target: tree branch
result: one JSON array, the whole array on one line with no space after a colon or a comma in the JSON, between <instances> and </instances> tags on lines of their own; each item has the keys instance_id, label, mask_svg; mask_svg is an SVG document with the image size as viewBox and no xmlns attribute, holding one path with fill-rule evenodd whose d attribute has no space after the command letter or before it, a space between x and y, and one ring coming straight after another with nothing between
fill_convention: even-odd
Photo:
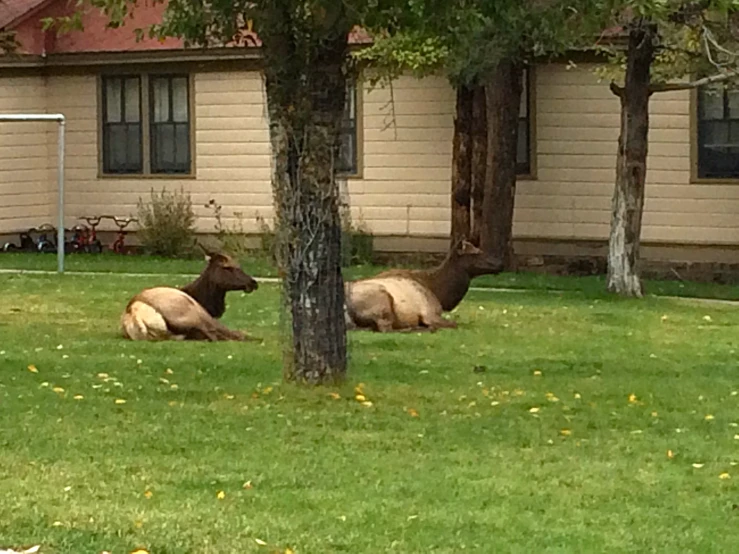
<instances>
[{"instance_id":1,"label":"tree branch","mask_svg":"<svg viewBox=\"0 0 739 554\"><path fill-rule=\"evenodd\" d=\"M613 94L620 98L623 97L624 93L624 88L616 84L615 81L611 81L610 85L609 86L610 89Z\"/></svg>"},{"instance_id":2,"label":"tree branch","mask_svg":"<svg viewBox=\"0 0 739 554\"><path fill-rule=\"evenodd\" d=\"M739 73L736 71L729 71L729 72L717 74L694 81L665 83L658 83L650 85L649 90L650 94L660 92L687 90L695 89L709 84L726 81L730 79L739 77Z\"/></svg>"}]
</instances>

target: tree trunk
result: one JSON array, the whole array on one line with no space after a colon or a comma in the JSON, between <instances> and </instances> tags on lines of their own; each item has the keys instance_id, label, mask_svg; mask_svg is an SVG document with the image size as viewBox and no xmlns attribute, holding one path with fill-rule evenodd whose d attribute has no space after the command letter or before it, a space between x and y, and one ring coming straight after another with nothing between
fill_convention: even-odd
<instances>
[{"instance_id":1,"label":"tree trunk","mask_svg":"<svg viewBox=\"0 0 739 554\"><path fill-rule=\"evenodd\" d=\"M648 22L639 21L632 23L629 34L625 83L623 88L612 85L611 90L619 96L621 105L621 127L618 146L615 189L612 201L611 227L609 241L607 286L609 291L626 296L642 297L642 288L638 265L641 227L645 190L646 166L648 147L650 81L650 70L655 52L656 25Z\"/></svg>"},{"instance_id":2,"label":"tree trunk","mask_svg":"<svg viewBox=\"0 0 739 554\"><path fill-rule=\"evenodd\" d=\"M517 144L519 109L522 90L523 66L504 59L491 73L485 83L487 122L487 156L485 186L482 215L480 244L483 251L499 258L507 269L511 269L513 262L512 231L517 161Z\"/></svg>"},{"instance_id":3,"label":"tree trunk","mask_svg":"<svg viewBox=\"0 0 739 554\"><path fill-rule=\"evenodd\" d=\"M344 288L341 270L341 245L340 198L334 168L338 152L346 82L342 69L346 59L348 29L339 29L320 40L293 31L286 22L273 33L265 33L265 76L274 164L273 179L279 256L284 295L290 320L291 346L285 352L285 379L314 384L333 383L345 377L347 359L344 311ZM279 16L289 23L291 15L286 12ZM276 3L272 9L282 9Z\"/></svg>"},{"instance_id":4,"label":"tree trunk","mask_svg":"<svg viewBox=\"0 0 739 554\"><path fill-rule=\"evenodd\" d=\"M486 173L487 153L487 120L485 90L485 86L475 86L473 90L472 125L471 186L472 210L472 217L470 239L473 244L479 246L481 232Z\"/></svg>"},{"instance_id":5,"label":"tree trunk","mask_svg":"<svg viewBox=\"0 0 739 554\"><path fill-rule=\"evenodd\" d=\"M452 205L451 234L453 243L470 236L471 182L471 153L472 101L473 95L472 90L464 85L459 85L456 91L456 111L454 125L452 173Z\"/></svg>"}]
</instances>

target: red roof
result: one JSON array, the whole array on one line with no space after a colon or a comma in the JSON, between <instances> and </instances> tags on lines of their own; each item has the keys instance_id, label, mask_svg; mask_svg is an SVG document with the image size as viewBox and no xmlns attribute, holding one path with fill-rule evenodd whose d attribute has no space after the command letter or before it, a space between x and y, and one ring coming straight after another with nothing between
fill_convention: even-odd
<instances>
[{"instance_id":1,"label":"red roof","mask_svg":"<svg viewBox=\"0 0 739 554\"><path fill-rule=\"evenodd\" d=\"M0 28L4 28L16 22L29 14L36 9L41 7L50 0L2 0L0 3Z\"/></svg>"}]
</instances>

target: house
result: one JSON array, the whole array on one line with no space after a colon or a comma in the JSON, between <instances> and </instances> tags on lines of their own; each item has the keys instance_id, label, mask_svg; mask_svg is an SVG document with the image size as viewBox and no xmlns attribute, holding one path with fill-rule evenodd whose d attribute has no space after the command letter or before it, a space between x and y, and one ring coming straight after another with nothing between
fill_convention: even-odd
<instances>
[{"instance_id":1,"label":"house","mask_svg":"<svg viewBox=\"0 0 739 554\"><path fill-rule=\"evenodd\" d=\"M22 55L0 59L0 113L61 112L67 117L66 198L68 227L80 216L113 213L121 216L134 213L138 198L152 189L183 187L192 193L201 232L213 231L213 221L204 205L211 197L224 206L226 214L242 213L247 231L259 232L256 216L271 217L270 148L258 48L184 49L178 39L135 41L133 29L159 20L162 4L141 5L123 28L105 29L105 18L92 10L84 15L85 31L59 36L41 29L40 18L64 14L66 2L59 0L7 0L0 5L0 27L16 29ZM521 109L520 177L517 189L514 230L517 253L525 257L602 253L608 237L619 127L619 102L594 74L595 60L581 59L574 65L564 60L531 68ZM450 232L450 189L454 91L443 77L399 78L391 88L372 89L364 82L352 83L344 136L343 161L353 216L376 236L376 249L391 251L443 250ZM739 93L712 95L672 91L652 97L648 180L643 232L643 257L653 261L736 262L739 236ZM56 131L52 123L0 123L0 234L7 234L56 219Z\"/></svg>"}]
</instances>

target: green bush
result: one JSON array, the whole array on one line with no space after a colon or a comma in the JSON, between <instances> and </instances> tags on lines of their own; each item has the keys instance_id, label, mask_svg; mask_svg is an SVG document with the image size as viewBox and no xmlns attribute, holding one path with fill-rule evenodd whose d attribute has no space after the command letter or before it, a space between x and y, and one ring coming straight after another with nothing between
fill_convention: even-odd
<instances>
[{"instance_id":1,"label":"green bush","mask_svg":"<svg viewBox=\"0 0 739 554\"><path fill-rule=\"evenodd\" d=\"M170 192L163 188L160 194L151 189L151 201L147 203L140 197L137 204L139 229L137 236L144 251L149 254L158 255L166 257L180 257L192 255L195 244L195 216L190 195L183 190Z\"/></svg>"}]
</instances>

